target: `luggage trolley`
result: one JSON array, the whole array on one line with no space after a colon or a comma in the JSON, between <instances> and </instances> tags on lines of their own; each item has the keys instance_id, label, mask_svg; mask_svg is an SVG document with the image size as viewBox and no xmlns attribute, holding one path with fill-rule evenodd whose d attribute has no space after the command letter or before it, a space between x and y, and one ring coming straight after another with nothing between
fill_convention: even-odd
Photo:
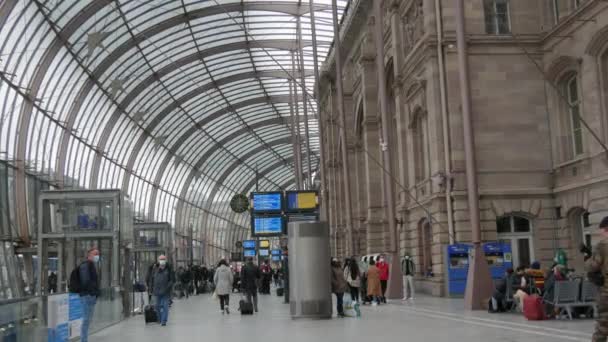
<instances>
[{"instance_id":1,"label":"luggage trolley","mask_svg":"<svg viewBox=\"0 0 608 342\"><path fill-rule=\"evenodd\" d=\"M131 298L129 294L132 283L129 262L133 232L132 203L120 190L50 190L41 192L39 199L39 221L37 241L37 276L36 291L42 298L44 307L40 313L47 323L59 324L64 322L56 322L57 307L69 301L71 310L78 310L79 302L78 298L68 295L68 282L71 271L85 259L88 250L92 247L97 247L100 252L100 260L97 266L101 292L96 305L96 318L91 325L91 333L118 322L130 313ZM56 292L52 295L48 288L48 278L51 270L55 270L56 282Z\"/></svg>"},{"instance_id":2,"label":"luggage trolley","mask_svg":"<svg viewBox=\"0 0 608 342\"><path fill-rule=\"evenodd\" d=\"M132 293L133 309L133 313L143 313L144 297L143 293L148 285L147 282L150 266L154 264L160 255L165 255L170 263L172 262L173 240L173 232L170 223L164 222L146 222L144 223L134 223L133 228L134 233L132 255L133 277L135 285Z\"/></svg>"}]
</instances>

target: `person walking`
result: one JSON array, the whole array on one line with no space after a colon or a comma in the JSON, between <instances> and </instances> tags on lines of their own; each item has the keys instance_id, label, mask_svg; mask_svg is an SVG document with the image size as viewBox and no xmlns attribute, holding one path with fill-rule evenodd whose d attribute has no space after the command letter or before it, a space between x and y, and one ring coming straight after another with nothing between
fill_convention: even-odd
<instances>
[{"instance_id":1,"label":"person walking","mask_svg":"<svg viewBox=\"0 0 608 342\"><path fill-rule=\"evenodd\" d=\"M380 276L380 269L375 265L375 261L373 259L369 261L370 266L367 272L367 295L371 298L373 306L380 304L382 295L382 292Z\"/></svg>"},{"instance_id":2,"label":"person walking","mask_svg":"<svg viewBox=\"0 0 608 342\"><path fill-rule=\"evenodd\" d=\"M95 247L91 247L87 253L87 259L79 265L78 272L80 283L79 292L82 308L83 316L81 328L81 342L88 342L88 335L90 323L92 319L97 299L100 293L99 284L99 279L96 267L100 259L99 250Z\"/></svg>"},{"instance_id":3,"label":"person walking","mask_svg":"<svg viewBox=\"0 0 608 342\"><path fill-rule=\"evenodd\" d=\"M401 263L401 269L403 276L404 301L409 300L414 300L414 285L415 265L410 255L406 254L403 259Z\"/></svg>"},{"instance_id":4,"label":"person walking","mask_svg":"<svg viewBox=\"0 0 608 342\"><path fill-rule=\"evenodd\" d=\"M385 259L384 255L380 255L379 261L376 266L380 271L380 278L382 294L381 299L382 302L384 303L388 302L386 300L385 293L386 293L389 276L389 266Z\"/></svg>"},{"instance_id":5,"label":"person walking","mask_svg":"<svg viewBox=\"0 0 608 342\"><path fill-rule=\"evenodd\" d=\"M152 281L152 291L155 297L156 303L156 311L159 316L161 325L166 326L168 319L169 303L172 291L173 285L175 281L175 275L168 264L165 254L158 257L158 267L154 269Z\"/></svg>"},{"instance_id":6,"label":"person walking","mask_svg":"<svg viewBox=\"0 0 608 342\"><path fill-rule=\"evenodd\" d=\"M361 283L361 273L357 263L354 257L349 263L348 267L344 271L344 276L348 284L350 291L351 297L354 303L357 303L359 300L359 294Z\"/></svg>"},{"instance_id":7,"label":"person walking","mask_svg":"<svg viewBox=\"0 0 608 342\"><path fill-rule=\"evenodd\" d=\"M216 271L214 277L214 282L216 286L215 292L219 299L220 303L221 313L230 314L229 305L229 298L232 291L233 280L233 275L231 270L228 266L226 260L222 259L219 263Z\"/></svg>"},{"instance_id":8,"label":"person walking","mask_svg":"<svg viewBox=\"0 0 608 342\"><path fill-rule=\"evenodd\" d=\"M337 311L338 317L344 317L343 298L344 294L348 289L348 285L346 280L344 276L344 272L341 266L339 261L334 257L331 261L331 287L332 293L336 294L337 302Z\"/></svg>"},{"instance_id":9,"label":"person walking","mask_svg":"<svg viewBox=\"0 0 608 342\"><path fill-rule=\"evenodd\" d=\"M585 268L588 273L592 273L601 274L602 278L608 276L608 215L600 223L599 228L601 232L601 240L594 249L591 258L589 258L585 264ZM595 331L592 337L592 342L606 342L608 337L608 282L604 279L599 291L598 301L597 318Z\"/></svg>"},{"instance_id":10,"label":"person walking","mask_svg":"<svg viewBox=\"0 0 608 342\"><path fill-rule=\"evenodd\" d=\"M260 280L261 276L260 269L254 264L252 258L248 258L246 263L241 272L241 283L242 291L246 297L246 298L249 303L253 303L254 308L254 312L258 313L258 308L257 285Z\"/></svg>"}]
</instances>

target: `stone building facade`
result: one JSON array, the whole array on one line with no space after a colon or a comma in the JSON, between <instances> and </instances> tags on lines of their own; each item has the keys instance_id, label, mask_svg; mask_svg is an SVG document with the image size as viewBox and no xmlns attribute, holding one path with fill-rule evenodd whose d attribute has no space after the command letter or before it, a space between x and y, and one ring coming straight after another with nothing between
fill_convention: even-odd
<instances>
[{"instance_id":1,"label":"stone building facade","mask_svg":"<svg viewBox=\"0 0 608 342\"><path fill-rule=\"evenodd\" d=\"M579 250L580 243L591 243L600 219L608 214L608 153L601 144L608 144L608 5L599 0L466 0L465 5L465 22L469 56L473 122L483 241L510 241L515 265L527 264L538 259L545 268L549 266L557 249L566 249L572 267L580 272L582 260ZM336 107L334 59L332 55L325 66L321 88L320 116L325 129L322 143L328 163L327 172L329 219L332 230L332 251L339 256L358 255L388 251L388 222L382 177L391 177L395 196L401 255L408 253L416 259L419 290L436 295L445 295L445 246L450 243L472 241L466 196L464 145L456 38L454 0L384 0L384 20L379 24L373 16L372 1L361 0L352 2L344 19L342 50L348 165L341 163L339 131L341 127ZM382 166L381 129L377 75L382 72L387 76L390 134L388 144L394 168L385 173ZM343 185L351 185L353 215L352 222L355 250L348 250ZM385 50L384 70L376 70L375 47L382 42ZM376 24L384 25L384 42L374 41L373 29ZM347 168L348 180L344 176L343 168Z\"/></svg>"}]
</instances>

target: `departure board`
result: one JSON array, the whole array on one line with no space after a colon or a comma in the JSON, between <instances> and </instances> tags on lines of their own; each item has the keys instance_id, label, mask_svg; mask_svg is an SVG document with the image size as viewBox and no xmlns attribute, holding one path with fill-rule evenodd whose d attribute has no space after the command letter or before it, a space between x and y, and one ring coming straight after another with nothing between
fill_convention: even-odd
<instances>
[{"instance_id":1,"label":"departure board","mask_svg":"<svg viewBox=\"0 0 608 342\"><path fill-rule=\"evenodd\" d=\"M261 236L259 235L268 236L277 236L282 234L283 230L283 218L279 214L274 216L254 216L252 220L252 232L253 236Z\"/></svg>"},{"instance_id":2,"label":"departure board","mask_svg":"<svg viewBox=\"0 0 608 342\"><path fill-rule=\"evenodd\" d=\"M255 192L251 194L252 205L252 209L254 213L277 213L282 211L283 207L283 194L280 192Z\"/></svg>"}]
</instances>

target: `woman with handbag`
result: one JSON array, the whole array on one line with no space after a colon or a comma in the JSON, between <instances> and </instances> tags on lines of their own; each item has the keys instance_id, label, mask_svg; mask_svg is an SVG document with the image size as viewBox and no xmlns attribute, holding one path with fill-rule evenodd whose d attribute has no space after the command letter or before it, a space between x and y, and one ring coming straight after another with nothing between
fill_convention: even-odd
<instances>
[{"instance_id":1,"label":"woman with handbag","mask_svg":"<svg viewBox=\"0 0 608 342\"><path fill-rule=\"evenodd\" d=\"M219 299L220 303L221 313L224 314L224 313L228 314L230 313L229 306L229 297L232 290L233 280L233 276L232 272L228 266L226 260L222 259L219 263L216 271L214 275L215 293Z\"/></svg>"},{"instance_id":2,"label":"woman with handbag","mask_svg":"<svg viewBox=\"0 0 608 342\"><path fill-rule=\"evenodd\" d=\"M359 300L359 291L361 284L361 273L355 259L352 259L344 271L345 278L347 282L349 287L352 300L356 304Z\"/></svg>"}]
</instances>

